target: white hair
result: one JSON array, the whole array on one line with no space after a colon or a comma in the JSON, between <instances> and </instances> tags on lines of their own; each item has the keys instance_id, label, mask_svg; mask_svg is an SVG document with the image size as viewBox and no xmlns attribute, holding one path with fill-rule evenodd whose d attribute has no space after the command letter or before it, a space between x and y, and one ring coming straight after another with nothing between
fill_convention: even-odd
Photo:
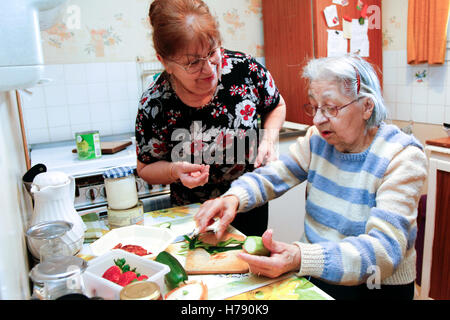
<instances>
[{"instance_id":1,"label":"white hair","mask_svg":"<svg viewBox=\"0 0 450 320\"><path fill-rule=\"evenodd\" d=\"M310 82L317 80L335 81L341 89L341 93L353 99L361 97L368 97L374 102L374 108L371 116L366 123L366 128L379 126L387 117L387 112L382 95L380 84L376 73L371 64L366 61L357 55L351 54L347 54L339 57L320 58L310 60L304 69L302 76ZM360 89L358 93L358 74L360 79Z\"/></svg>"}]
</instances>

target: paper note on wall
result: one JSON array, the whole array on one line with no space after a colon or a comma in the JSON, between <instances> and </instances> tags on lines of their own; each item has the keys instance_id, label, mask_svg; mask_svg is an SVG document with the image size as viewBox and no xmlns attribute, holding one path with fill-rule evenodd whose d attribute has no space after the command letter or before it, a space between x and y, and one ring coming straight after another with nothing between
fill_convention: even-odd
<instances>
[{"instance_id":1,"label":"paper note on wall","mask_svg":"<svg viewBox=\"0 0 450 320\"><path fill-rule=\"evenodd\" d=\"M328 34L327 49L327 56L330 57L338 56L342 55L347 54L348 44L347 38L346 40L343 35L343 31L337 30L327 30Z\"/></svg>"},{"instance_id":2,"label":"paper note on wall","mask_svg":"<svg viewBox=\"0 0 450 320\"><path fill-rule=\"evenodd\" d=\"M331 5L329 6L324 8L324 10L323 10L327 24L329 28L339 25L339 19L336 5Z\"/></svg>"},{"instance_id":3,"label":"paper note on wall","mask_svg":"<svg viewBox=\"0 0 450 320\"><path fill-rule=\"evenodd\" d=\"M369 57L370 45L368 35L368 23L367 19L364 19L364 23L362 26L357 18L352 20L351 28L350 53L356 53L363 57Z\"/></svg>"},{"instance_id":4,"label":"paper note on wall","mask_svg":"<svg viewBox=\"0 0 450 320\"><path fill-rule=\"evenodd\" d=\"M349 39L351 39L352 29L352 19L346 16L344 16L343 19L343 34L344 38Z\"/></svg>"}]
</instances>

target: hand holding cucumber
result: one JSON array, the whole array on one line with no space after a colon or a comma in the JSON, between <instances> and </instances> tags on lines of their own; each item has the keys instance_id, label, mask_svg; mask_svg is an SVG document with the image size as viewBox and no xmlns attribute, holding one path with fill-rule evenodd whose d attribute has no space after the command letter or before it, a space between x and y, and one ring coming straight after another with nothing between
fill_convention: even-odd
<instances>
[{"instance_id":1,"label":"hand holding cucumber","mask_svg":"<svg viewBox=\"0 0 450 320\"><path fill-rule=\"evenodd\" d=\"M257 254L241 253L237 256L249 264L251 272L255 274L271 278L275 278L289 271L296 271L300 270L301 258L300 248L293 244L289 244L282 242L276 241L272 239L273 231L269 229L262 236L262 246L270 252L270 256L260 255L256 255L259 254L265 254L264 250L256 243L253 253L257 253Z\"/></svg>"},{"instance_id":2,"label":"hand holding cucumber","mask_svg":"<svg viewBox=\"0 0 450 320\"><path fill-rule=\"evenodd\" d=\"M201 206L199 210L194 217L200 233L204 233L209 225L215 222L214 218L219 217L220 221L217 227L216 238L221 239L228 226L234 219L236 215L237 210L239 206L239 199L234 196L227 196L222 198L218 198L204 202Z\"/></svg>"}]
</instances>

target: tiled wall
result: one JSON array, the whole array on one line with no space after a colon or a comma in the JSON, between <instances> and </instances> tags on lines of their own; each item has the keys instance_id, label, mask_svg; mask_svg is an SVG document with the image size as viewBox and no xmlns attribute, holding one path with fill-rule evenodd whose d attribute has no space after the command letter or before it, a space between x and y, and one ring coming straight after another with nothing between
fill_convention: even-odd
<instances>
[{"instance_id":1,"label":"tiled wall","mask_svg":"<svg viewBox=\"0 0 450 320\"><path fill-rule=\"evenodd\" d=\"M73 139L76 132L92 130L99 130L101 135L119 134L134 131L134 123L141 91L141 83L139 78L137 62L112 62L110 63L64 64L45 65L45 77L53 80L49 83L32 88L32 95L21 92L25 125L27 134L27 141L31 144L36 143L60 141Z\"/></svg>"},{"instance_id":2,"label":"tiled wall","mask_svg":"<svg viewBox=\"0 0 450 320\"><path fill-rule=\"evenodd\" d=\"M440 66L434 66L426 64L416 65L412 66L407 64L407 58L406 50L383 50L384 97L390 112L390 118L394 120L411 121L432 124L438 124L442 125L443 122L450 122L450 66L447 64Z\"/></svg>"}]
</instances>

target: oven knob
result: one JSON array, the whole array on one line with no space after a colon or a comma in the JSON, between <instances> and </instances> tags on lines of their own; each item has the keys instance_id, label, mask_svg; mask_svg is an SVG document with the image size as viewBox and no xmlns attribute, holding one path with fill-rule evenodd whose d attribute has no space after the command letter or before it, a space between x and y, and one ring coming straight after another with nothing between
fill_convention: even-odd
<instances>
[{"instance_id":1,"label":"oven knob","mask_svg":"<svg viewBox=\"0 0 450 320\"><path fill-rule=\"evenodd\" d=\"M96 193L95 189L92 188L88 190L88 196L92 202L93 201L94 201L96 197Z\"/></svg>"},{"instance_id":2,"label":"oven knob","mask_svg":"<svg viewBox=\"0 0 450 320\"><path fill-rule=\"evenodd\" d=\"M107 197L106 192L106 188L103 186L100 191L100 196L101 196L106 199Z\"/></svg>"}]
</instances>

